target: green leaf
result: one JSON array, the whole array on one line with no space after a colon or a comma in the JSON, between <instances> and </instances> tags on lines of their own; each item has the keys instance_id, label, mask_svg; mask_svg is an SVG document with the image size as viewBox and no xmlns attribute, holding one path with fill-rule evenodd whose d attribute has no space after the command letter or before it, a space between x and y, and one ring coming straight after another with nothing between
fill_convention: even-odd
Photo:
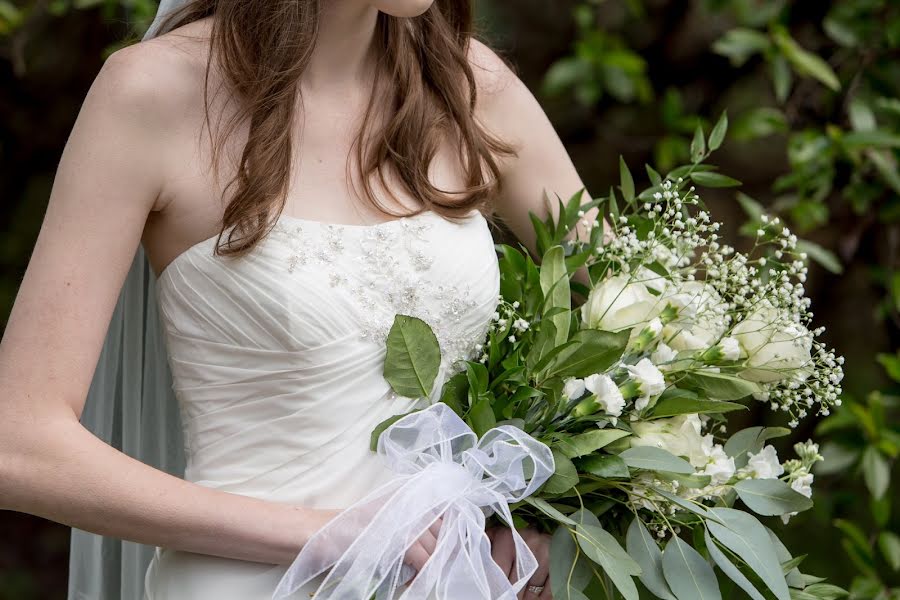
<instances>
[{"instance_id":1,"label":"green leaf","mask_svg":"<svg viewBox=\"0 0 900 600\"><path fill-rule=\"evenodd\" d=\"M875 446L868 446L863 454L861 464L865 482L870 492L875 499L880 499L886 492L890 483L890 467L888 462Z\"/></svg>"},{"instance_id":2,"label":"green leaf","mask_svg":"<svg viewBox=\"0 0 900 600\"><path fill-rule=\"evenodd\" d=\"M620 359L627 345L631 330L612 332L590 329L580 329L573 334L572 340L578 342L559 354L548 369L548 376L570 377L586 377L593 374L603 372Z\"/></svg>"},{"instance_id":3,"label":"green leaf","mask_svg":"<svg viewBox=\"0 0 900 600\"><path fill-rule=\"evenodd\" d=\"M667 417L685 414L709 414L722 413L740 410L747 410L746 406L741 404L716 400L705 400L682 397L671 397L673 398L662 399L653 407L651 418L658 418Z\"/></svg>"},{"instance_id":4,"label":"green leaf","mask_svg":"<svg viewBox=\"0 0 900 600\"><path fill-rule=\"evenodd\" d=\"M573 535L568 527L558 526L552 537L550 549L549 576L551 588L554 599L567 600L588 600L582 592L592 578L589 564L583 559L584 555L579 551Z\"/></svg>"},{"instance_id":5,"label":"green leaf","mask_svg":"<svg viewBox=\"0 0 900 600\"><path fill-rule=\"evenodd\" d=\"M663 569L666 580L669 586L679 600L721 600L721 595L714 571L702 556L693 548L677 536L673 536L667 544L663 556Z\"/></svg>"},{"instance_id":6,"label":"green leaf","mask_svg":"<svg viewBox=\"0 0 900 600\"><path fill-rule=\"evenodd\" d=\"M544 499L532 496L524 498L524 501L539 509L539 510L556 521L573 526L577 525L573 520L557 509Z\"/></svg>"},{"instance_id":7,"label":"green leaf","mask_svg":"<svg viewBox=\"0 0 900 600\"><path fill-rule=\"evenodd\" d=\"M480 395L472 406L467 416L467 420L472 429L479 438L492 428L496 426L496 419L492 407L491 396L487 395Z\"/></svg>"},{"instance_id":8,"label":"green leaf","mask_svg":"<svg viewBox=\"0 0 900 600\"><path fill-rule=\"evenodd\" d=\"M840 90L841 86L839 79L828 63L817 55L804 49L793 39L784 27L776 27L773 32L774 41L799 74L813 77L834 91Z\"/></svg>"},{"instance_id":9,"label":"green leaf","mask_svg":"<svg viewBox=\"0 0 900 600\"><path fill-rule=\"evenodd\" d=\"M698 172L691 172L690 177L693 182L706 187L716 188L721 187L732 187L741 185L741 182L728 176L719 173L704 171Z\"/></svg>"},{"instance_id":10,"label":"green leaf","mask_svg":"<svg viewBox=\"0 0 900 600\"><path fill-rule=\"evenodd\" d=\"M798 240L797 245L797 251L806 253L813 260L832 273L839 274L843 273L843 267L840 261L836 255L830 251L812 242L805 240Z\"/></svg>"},{"instance_id":11,"label":"green leaf","mask_svg":"<svg viewBox=\"0 0 900 600\"><path fill-rule=\"evenodd\" d=\"M713 43L712 48L714 52L729 58L732 66L739 67L745 63L750 56L766 51L772 44L767 35L756 30L747 28L735 28L728 31L720 38Z\"/></svg>"},{"instance_id":12,"label":"green leaf","mask_svg":"<svg viewBox=\"0 0 900 600\"><path fill-rule=\"evenodd\" d=\"M676 600L665 580L662 565L662 552L653 538L639 519L635 518L631 523L626 534L626 548L628 553L638 564L642 571L639 578L646 588L661 600Z\"/></svg>"},{"instance_id":13,"label":"green leaf","mask_svg":"<svg viewBox=\"0 0 900 600\"><path fill-rule=\"evenodd\" d=\"M750 596L752 600L765 600L764 596L759 592L747 578L729 559L721 550L712 538L708 529L704 529L704 537L707 549L712 559L727 576Z\"/></svg>"},{"instance_id":14,"label":"green leaf","mask_svg":"<svg viewBox=\"0 0 900 600\"><path fill-rule=\"evenodd\" d=\"M577 484L579 480L577 469L571 460L557 449L551 449L555 463L555 472L542 487L543 492L554 494L560 494L566 492Z\"/></svg>"},{"instance_id":15,"label":"green leaf","mask_svg":"<svg viewBox=\"0 0 900 600\"><path fill-rule=\"evenodd\" d=\"M624 451L618 455L629 467L654 471L661 471L685 474L692 474L696 471L691 464L685 460L670 453L663 449L651 446L635 446Z\"/></svg>"},{"instance_id":16,"label":"green leaf","mask_svg":"<svg viewBox=\"0 0 900 600\"><path fill-rule=\"evenodd\" d=\"M375 451L377 450L377 443L380 436L387 428L397 421L406 416L422 410L423 409L415 409L417 410L410 411L406 413L394 415L382 421L375 427L370 435L370 450Z\"/></svg>"},{"instance_id":17,"label":"green leaf","mask_svg":"<svg viewBox=\"0 0 900 600\"><path fill-rule=\"evenodd\" d=\"M816 600L835 600L846 597L849 595L847 591L834 585L822 583L815 583L806 587L803 591Z\"/></svg>"},{"instance_id":18,"label":"green leaf","mask_svg":"<svg viewBox=\"0 0 900 600\"><path fill-rule=\"evenodd\" d=\"M735 458L737 468L740 468L747 464L747 453L758 453L769 439L780 437L790 434L791 430L784 428L772 427L766 428L757 426L744 429L737 432L728 439L724 447L726 454L730 457Z\"/></svg>"},{"instance_id":19,"label":"green leaf","mask_svg":"<svg viewBox=\"0 0 900 600\"><path fill-rule=\"evenodd\" d=\"M788 60L783 54L779 53L772 58L771 66L774 90L778 103L784 103L787 99L790 93L793 77Z\"/></svg>"},{"instance_id":20,"label":"green leaf","mask_svg":"<svg viewBox=\"0 0 900 600\"><path fill-rule=\"evenodd\" d=\"M880 533L878 540L878 545L882 555L890 567L895 571L900 570L900 537L894 533L889 531L885 531Z\"/></svg>"},{"instance_id":21,"label":"green leaf","mask_svg":"<svg viewBox=\"0 0 900 600\"><path fill-rule=\"evenodd\" d=\"M459 416L463 417L465 413L464 405L467 403L469 384L466 372L459 372L448 379L442 388L440 401L446 404Z\"/></svg>"},{"instance_id":22,"label":"green leaf","mask_svg":"<svg viewBox=\"0 0 900 600\"><path fill-rule=\"evenodd\" d=\"M769 528L764 526L774 548L778 559L783 565L792 560L791 554L775 533ZM790 587L804 587L805 583L802 575L796 567L787 571L785 575L786 581Z\"/></svg>"},{"instance_id":23,"label":"green leaf","mask_svg":"<svg viewBox=\"0 0 900 600\"><path fill-rule=\"evenodd\" d=\"M678 382L681 387L694 389L712 399L727 401L741 399L761 391L759 384L736 376L718 373L697 371L697 372L688 373Z\"/></svg>"},{"instance_id":24,"label":"green leaf","mask_svg":"<svg viewBox=\"0 0 900 600\"><path fill-rule=\"evenodd\" d=\"M759 577L779 600L789 600L788 587L774 548L766 530L758 520L748 513L728 508L711 508L710 512L716 515L725 525L712 521L707 522L708 531L712 536L744 561Z\"/></svg>"},{"instance_id":25,"label":"green leaf","mask_svg":"<svg viewBox=\"0 0 900 600\"><path fill-rule=\"evenodd\" d=\"M630 478L630 472L627 465L618 455L597 454L583 458L577 461L577 466L580 472L589 473L598 477L606 479L626 479Z\"/></svg>"},{"instance_id":26,"label":"green leaf","mask_svg":"<svg viewBox=\"0 0 900 600\"><path fill-rule=\"evenodd\" d=\"M427 323L415 317L397 314L386 340L386 353L384 369L384 377L396 393L404 397L417 398L429 396L440 366L441 354L438 341L434 333Z\"/></svg>"},{"instance_id":27,"label":"green leaf","mask_svg":"<svg viewBox=\"0 0 900 600\"><path fill-rule=\"evenodd\" d=\"M629 432L617 429L598 429L568 437L562 437L556 445L564 454L570 458L585 456L619 439L631 435Z\"/></svg>"},{"instance_id":28,"label":"green leaf","mask_svg":"<svg viewBox=\"0 0 900 600\"><path fill-rule=\"evenodd\" d=\"M752 510L758 514L766 516L775 516L782 515L792 512L800 512L811 508L813 504L810 499L794 490L785 482L777 479L747 479L739 482L733 486L741 500Z\"/></svg>"},{"instance_id":29,"label":"green leaf","mask_svg":"<svg viewBox=\"0 0 900 600\"><path fill-rule=\"evenodd\" d=\"M708 144L711 151L719 148L725 136L727 130L728 124L727 112L723 111L719 119L710 134Z\"/></svg>"},{"instance_id":30,"label":"green leaf","mask_svg":"<svg viewBox=\"0 0 900 600\"><path fill-rule=\"evenodd\" d=\"M600 526L599 522L595 516L583 508L572 515L577 524L576 531L579 546L591 560L600 565L626 600L639 600L637 589L632 577L641 573L641 568L621 547L614 537Z\"/></svg>"},{"instance_id":31,"label":"green leaf","mask_svg":"<svg viewBox=\"0 0 900 600\"><path fill-rule=\"evenodd\" d=\"M620 154L619 158L620 170L620 188L625 202L629 204L633 202L635 195L635 187L632 175L623 157Z\"/></svg>"},{"instance_id":32,"label":"green leaf","mask_svg":"<svg viewBox=\"0 0 900 600\"><path fill-rule=\"evenodd\" d=\"M702 126L698 123L695 129L693 138L690 145L690 150L691 160L695 163L702 161L706 152L706 146Z\"/></svg>"},{"instance_id":33,"label":"green leaf","mask_svg":"<svg viewBox=\"0 0 900 600\"><path fill-rule=\"evenodd\" d=\"M564 249L558 245L547 250L543 257L540 272L540 280L541 288L545 296L545 301L543 309L544 315L555 308L561 308L565 310L550 317L556 329L556 346L568 341L571 301L568 274L565 263Z\"/></svg>"}]
</instances>

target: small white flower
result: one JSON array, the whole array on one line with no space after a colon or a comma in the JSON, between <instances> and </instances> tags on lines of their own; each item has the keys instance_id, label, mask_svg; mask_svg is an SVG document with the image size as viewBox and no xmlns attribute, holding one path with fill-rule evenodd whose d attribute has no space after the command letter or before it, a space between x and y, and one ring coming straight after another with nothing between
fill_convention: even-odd
<instances>
[{"instance_id":1,"label":"small white flower","mask_svg":"<svg viewBox=\"0 0 900 600\"><path fill-rule=\"evenodd\" d=\"M577 378L571 377L565 380L563 391L563 396L569 399L577 399L585 392L585 384L584 380Z\"/></svg>"},{"instance_id":2,"label":"small white flower","mask_svg":"<svg viewBox=\"0 0 900 600\"><path fill-rule=\"evenodd\" d=\"M635 408L642 411L649 403L650 399L659 395L665 390L666 386L663 374L649 359L644 358L635 365L626 365L625 367L631 376L639 385L642 396L635 401Z\"/></svg>"},{"instance_id":3,"label":"small white flower","mask_svg":"<svg viewBox=\"0 0 900 600\"><path fill-rule=\"evenodd\" d=\"M736 467L733 458L728 456L721 445L715 444L708 450L709 462L705 467L702 473L711 476L711 484L716 485L720 485L729 481L735 475ZM711 441L713 436L709 435L707 437Z\"/></svg>"},{"instance_id":4,"label":"small white flower","mask_svg":"<svg viewBox=\"0 0 900 600\"><path fill-rule=\"evenodd\" d=\"M604 374L594 374L584 379L584 385L587 390L596 395L598 404L603 408L606 413L616 417L621 416L625 403L622 393L611 378Z\"/></svg>"},{"instance_id":5,"label":"small white flower","mask_svg":"<svg viewBox=\"0 0 900 600\"><path fill-rule=\"evenodd\" d=\"M719 346L722 352L723 359L729 361L734 361L739 359L741 354L741 348L737 339L733 337L725 337L719 342Z\"/></svg>"},{"instance_id":6,"label":"small white flower","mask_svg":"<svg viewBox=\"0 0 900 600\"><path fill-rule=\"evenodd\" d=\"M657 365L670 362L675 359L677 353L665 343L660 342L657 347L651 355L650 360Z\"/></svg>"},{"instance_id":7,"label":"small white flower","mask_svg":"<svg viewBox=\"0 0 900 600\"><path fill-rule=\"evenodd\" d=\"M814 478L813 474L805 472L792 480L790 484L791 488L808 498L812 497L812 490L811 486ZM799 513L795 512L792 512L781 516L783 523L787 524L790 518Z\"/></svg>"},{"instance_id":8,"label":"small white flower","mask_svg":"<svg viewBox=\"0 0 900 600\"><path fill-rule=\"evenodd\" d=\"M766 445L761 451L755 454L750 453L747 467L748 471L754 479L775 479L784 473L784 469L778 459L777 452L772 445Z\"/></svg>"},{"instance_id":9,"label":"small white flower","mask_svg":"<svg viewBox=\"0 0 900 600\"><path fill-rule=\"evenodd\" d=\"M510 335L507 340L511 343L515 343L516 342L516 338L514 335Z\"/></svg>"}]
</instances>

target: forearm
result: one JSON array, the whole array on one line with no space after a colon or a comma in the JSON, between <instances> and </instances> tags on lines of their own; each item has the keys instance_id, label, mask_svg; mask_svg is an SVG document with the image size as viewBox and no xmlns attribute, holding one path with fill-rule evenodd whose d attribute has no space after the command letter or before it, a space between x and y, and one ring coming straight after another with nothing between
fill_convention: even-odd
<instances>
[{"instance_id":1,"label":"forearm","mask_svg":"<svg viewBox=\"0 0 900 600\"><path fill-rule=\"evenodd\" d=\"M218 556L275 564L289 564L306 541L324 522L326 512L219 491L186 481L144 464L118 451L94 436L73 419L53 418L41 423L30 423L28 430L40 430L40 437L10 430L8 422L0 428L7 439L0 446L0 507L32 514L84 530L141 543Z\"/></svg>"}]
</instances>

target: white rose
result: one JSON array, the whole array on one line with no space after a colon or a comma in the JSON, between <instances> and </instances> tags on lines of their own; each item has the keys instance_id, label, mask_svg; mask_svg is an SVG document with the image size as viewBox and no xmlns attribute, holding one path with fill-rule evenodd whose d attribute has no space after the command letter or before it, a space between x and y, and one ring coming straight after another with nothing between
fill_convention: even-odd
<instances>
[{"instance_id":1,"label":"white rose","mask_svg":"<svg viewBox=\"0 0 900 600\"><path fill-rule=\"evenodd\" d=\"M785 324L786 320L780 316L777 310L771 307L761 307L748 316L734 327L732 334L738 341L748 357L746 362L749 368L740 375L745 378L752 381L764 383L779 381L796 373L811 360L812 335L801 325L793 322Z\"/></svg>"},{"instance_id":2,"label":"white rose","mask_svg":"<svg viewBox=\"0 0 900 600\"><path fill-rule=\"evenodd\" d=\"M649 404L650 399L659 395L665 390L666 386L663 374L649 359L643 358L635 365L626 365L625 367L633 379L639 384L641 397L636 400L635 405L636 409L641 410Z\"/></svg>"},{"instance_id":3,"label":"white rose","mask_svg":"<svg viewBox=\"0 0 900 600\"><path fill-rule=\"evenodd\" d=\"M620 390L613 380L608 376L604 374L596 374L585 378L584 383L585 387L592 393L596 395L598 404L603 408L606 413L616 417L621 416L625 403L624 399Z\"/></svg>"},{"instance_id":4,"label":"white rose","mask_svg":"<svg viewBox=\"0 0 900 600\"><path fill-rule=\"evenodd\" d=\"M746 468L753 479L775 479L784 473L784 468L780 463L775 448L771 445L766 445L761 451L755 454L749 453L749 460Z\"/></svg>"},{"instance_id":5,"label":"white rose","mask_svg":"<svg viewBox=\"0 0 900 600\"><path fill-rule=\"evenodd\" d=\"M577 399L585 392L585 384L583 380L577 378L571 377L565 380L563 391L563 396L569 399Z\"/></svg>"},{"instance_id":6,"label":"white rose","mask_svg":"<svg viewBox=\"0 0 900 600\"><path fill-rule=\"evenodd\" d=\"M677 351L707 349L720 338L725 331L724 316L727 311L727 305L715 289L700 281L683 282L674 292L664 296L663 304L670 304L678 310L678 316L673 322L669 323L664 331L664 336L668 344Z\"/></svg>"},{"instance_id":7,"label":"white rose","mask_svg":"<svg viewBox=\"0 0 900 600\"><path fill-rule=\"evenodd\" d=\"M632 446L652 446L666 450L674 455L686 457L695 466L701 466L708 463L709 441L700 435L701 427L701 422L697 414L688 414L669 418L657 419L650 421L636 421L632 426L634 434L630 439Z\"/></svg>"},{"instance_id":8,"label":"white rose","mask_svg":"<svg viewBox=\"0 0 900 600\"><path fill-rule=\"evenodd\" d=\"M598 283L590 293L588 299L582 307L582 320L586 327L611 331L615 331L644 325L658 315L661 309L658 298L652 295L646 286L642 283L634 281L627 275L616 275Z\"/></svg>"}]
</instances>

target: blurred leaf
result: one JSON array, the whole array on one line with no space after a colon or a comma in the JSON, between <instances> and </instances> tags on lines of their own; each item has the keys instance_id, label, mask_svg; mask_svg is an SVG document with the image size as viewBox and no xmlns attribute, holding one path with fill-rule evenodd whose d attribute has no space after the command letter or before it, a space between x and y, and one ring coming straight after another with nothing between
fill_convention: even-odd
<instances>
[{"instance_id":1,"label":"blurred leaf","mask_svg":"<svg viewBox=\"0 0 900 600\"><path fill-rule=\"evenodd\" d=\"M732 66L739 67L743 65L750 56L768 50L771 45L770 39L764 34L756 30L745 28L736 28L726 32L723 36L714 42L712 46L713 51L730 59Z\"/></svg>"},{"instance_id":2,"label":"blurred leaf","mask_svg":"<svg viewBox=\"0 0 900 600\"><path fill-rule=\"evenodd\" d=\"M893 532L885 531L880 534L878 540L878 545L881 552L886 561L894 571L900 570L900 537Z\"/></svg>"},{"instance_id":3,"label":"blurred leaf","mask_svg":"<svg viewBox=\"0 0 900 600\"><path fill-rule=\"evenodd\" d=\"M881 498L888 489L890 482L890 471L888 462L875 446L869 446L863 453L861 465L863 471L864 479L869 490L873 497L877 499Z\"/></svg>"},{"instance_id":4,"label":"blurred leaf","mask_svg":"<svg viewBox=\"0 0 900 600\"><path fill-rule=\"evenodd\" d=\"M813 77L834 91L839 90L841 86L838 78L828 63L817 55L804 49L793 39L785 28L776 26L773 30L773 39L797 72L801 74Z\"/></svg>"},{"instance_id":5,"label":"blurred leaf","mask_svg":"<svg viewBox=\"0 0 900 600\"><path fill-rule=\"evenodd\" d=\"M843 267L835 254L828 250L814 243L807 240L798 240L797 245L798 252L805 252L811 259L825 268L832 273L839 274L843 273Z\"/></svg>"},{"instance_id":6,"label":"blurred leaf","mask_svg":"<svg viewBox=\"0 0 900 600\"><path fill-rule=\"evenodd\" d=\"M691 180L700 185L707 187L717 188L718 187L732 187L741 185L741 182L728 176L719 173L709 172L692 172L690 175Z\"/></svg>"}]
</instances>

